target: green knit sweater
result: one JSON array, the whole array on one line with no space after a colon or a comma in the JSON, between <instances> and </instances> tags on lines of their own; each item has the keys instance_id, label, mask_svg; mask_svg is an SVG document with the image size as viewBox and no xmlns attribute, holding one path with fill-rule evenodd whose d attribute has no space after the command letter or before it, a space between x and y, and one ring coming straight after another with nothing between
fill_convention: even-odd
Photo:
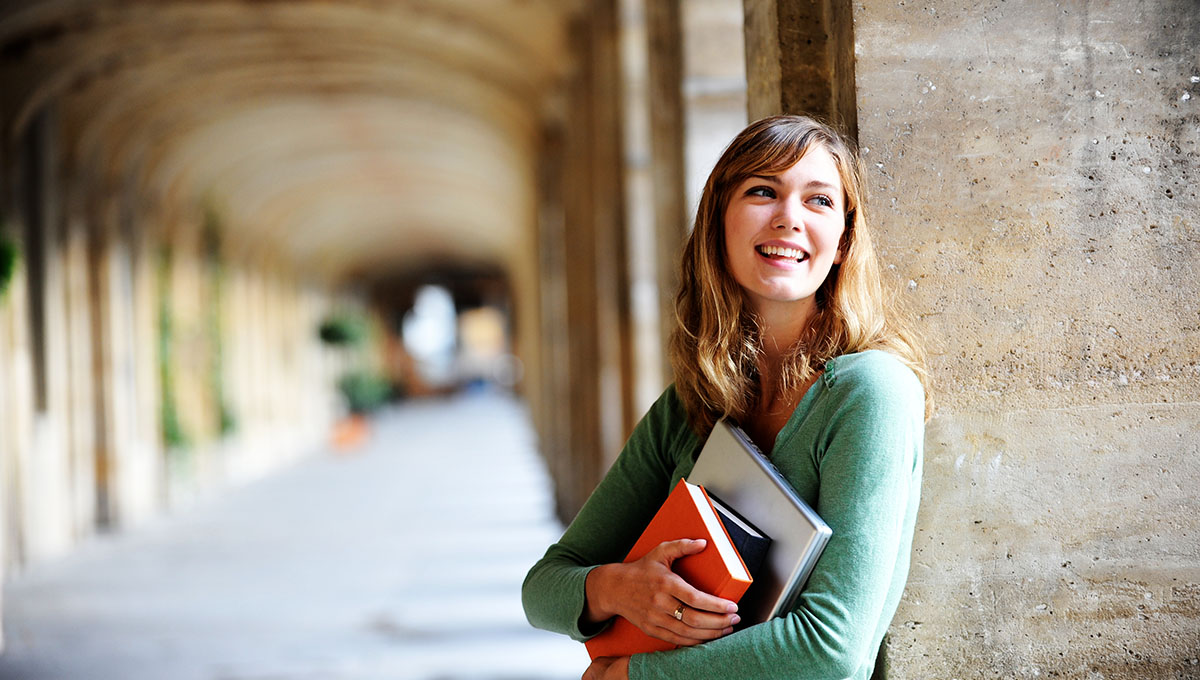
<instances>
[{"instance_id":1,"label":"green knit sweater","mask_svg":"<svg viewBox=\"0 0 1200 680\"><path fill-rule=\"evenodd\" d=\"M894 614L906 581L921 481L925 398L918 378L896 358L879 350L838 357L828 362L820 379L808 390L777 437L770 457L803 499L831 526L833 534L791 613L698 646L631 657L630 680L706 678L740 680L791 678L807 680L869 679L881 641ZM620 455L562 537L528 573L522 593L526 615L533 625L583 640L600 630L581 630L587 572L596 565L621 561L679 478L687 476L702 443L689 426L682 404L672 386L659 398L637 426Z\"/></svg>"}]
</instances>

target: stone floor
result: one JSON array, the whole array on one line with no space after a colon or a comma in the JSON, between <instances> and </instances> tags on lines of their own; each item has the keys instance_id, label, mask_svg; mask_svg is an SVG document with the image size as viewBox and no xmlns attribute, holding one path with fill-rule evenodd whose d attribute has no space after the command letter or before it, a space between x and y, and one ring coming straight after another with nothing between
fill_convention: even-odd
<instances>
[{"instance_id":1,"label":"stone floor","mask_svg":"<svg viewBox=\"0 0 1200 680\"><path fill-rule=\"evenodd\" d=\"M562 679L579 677L587 664L583 645L531 628L523 618L518 591L525 572L562 529L552 518L549 487L521 404L500 395L473 395L445 401L408 404L380 416L369 444L349 456L325 452L271 477L203 501L138 529L90 540L67 557L26 570L6 583L4 603L6 650L0 658L0 680L185 680Z\"/></svg>"}]
</instances>

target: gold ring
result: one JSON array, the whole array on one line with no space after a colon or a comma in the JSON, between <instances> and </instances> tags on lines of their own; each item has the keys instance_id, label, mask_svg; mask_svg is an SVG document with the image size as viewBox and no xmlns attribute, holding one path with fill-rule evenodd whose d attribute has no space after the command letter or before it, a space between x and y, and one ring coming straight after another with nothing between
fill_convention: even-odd
<instances>
[{"instance_id":1,"label":"gold ring","mask_svg":"<svg viewBox=\"0 0 1200 680\"><path fill-rule=\"evenodd\" d=\"M673 614L676 619L681 621L683 616L684 608L684 604L680 603L676 609Z\"/></svg>"}]
</instances>

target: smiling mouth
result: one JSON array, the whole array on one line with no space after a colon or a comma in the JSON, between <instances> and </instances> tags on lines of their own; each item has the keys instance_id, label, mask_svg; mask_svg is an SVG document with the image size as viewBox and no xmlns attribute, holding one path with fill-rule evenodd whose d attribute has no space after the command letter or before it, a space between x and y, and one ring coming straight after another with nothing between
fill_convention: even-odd
<instances>
[{"instance_id":1,"label":"smiling mouth","mask_svg":"<svg viewBox=\"0 0 1200 680\"><path fill-rule=\"evenodd\" d=\"M790 261L798 263L803 262L809 258L809 254L800 249L766 245L756 247L756 251L761 255L769 259L783 261Z\"/></svg>"}]
</instances>

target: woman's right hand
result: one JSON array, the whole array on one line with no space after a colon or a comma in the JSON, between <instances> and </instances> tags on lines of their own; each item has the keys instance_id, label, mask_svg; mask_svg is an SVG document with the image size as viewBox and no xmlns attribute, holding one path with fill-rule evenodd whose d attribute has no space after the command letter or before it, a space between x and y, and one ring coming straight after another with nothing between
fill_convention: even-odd
<instances>
[{"instance_id":1,"label":"woman's right hand","mask_svg":"<svg viewBox=\"0 0 1200 680\"><path fill-rule=\"evenodd\" d=\"M624 617L649 636L680 646L691 646L729 634L740 619L734 602L707 594L691 586L670 568L674 560L702 551L707 543L702 539L683 539L663 543L635 562L602 565L589 572L585 585L586 602L584 616L588 622L599 623L617 615ZM674 617L679 605L683 606L681 620Z\"/></svg>"}]
</instances>

